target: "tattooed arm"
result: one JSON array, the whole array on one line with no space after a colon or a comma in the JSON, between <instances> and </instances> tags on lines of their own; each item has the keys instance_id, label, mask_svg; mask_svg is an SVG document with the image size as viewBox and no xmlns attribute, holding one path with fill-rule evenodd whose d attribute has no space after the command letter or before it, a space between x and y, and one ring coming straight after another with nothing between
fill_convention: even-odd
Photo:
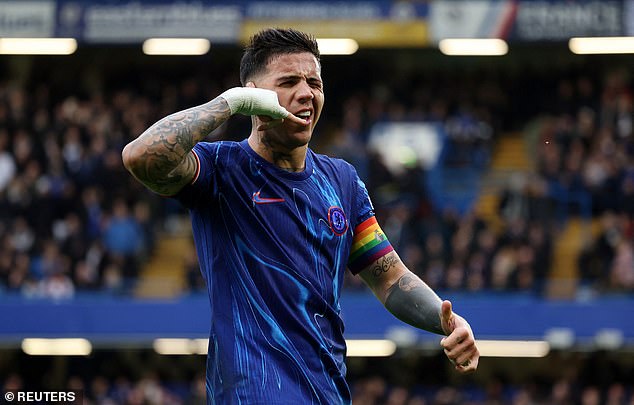
<instances>
[{"instance_id":1,"label":"tattooed arm","mask_svg":"<svg viewBox=\"0 0 634 405\"><path fill-rule=\"evenodd\" d=\"M390 312L403 321L413 326L438 334L445 334L441 325L441 300L432 289L417 276L408 270L395 252L391 252L384 256L360 273L361 277Z\"/></svg>"},{"instance_id":2,"label":"tattooed arm","mask_svg":"<svg viewBox=\"0 0 634 405\"><path fill-rule=\"evenodd\" d=\"M286 119L299 124L306 123L302 119L291 114L279 104L277 94L271 90L249 87L236 87L227 90L208 103L169 115L156 123L124 148L122 154L124 165L137 179L151 190L164 195L174 195L194 178L198 168L198 163L191 151L195 145L234 114L269 116L272 120L263 126L269 128L280 123Z\"/></svg>"},{"instance_id":3,"label":"tattooed arm","mask_svg":"<svg viewBox=\"0 0 634 405\"><path fill-rule=\"evenodd\" d=\"M359 273L362 278L388 310L400 320L420 329L447 336L440 341L445 353L454 366L456 370L462 373L468 373L476 370L479 360L479 353L475 343L475 338L470 326L466 320L452 311L452 305L450 301L442 301L434 291L423 281L406 267L393 250Z\"/></svg>"},{"instance_id":4,"label":"tattooed arm","mask_svg":"<svg viewBox=\"0 0 634 405\"><path fill-rule=\"evenodd\" d=\"M223 123L232 115L227 101L220 96L209 102L168 116L158 121L125 147L122 156L125 167L144 185L155 192L164 195L174 195L194 178L198 167L197 160L191 152L196 143L202 140L212 131Z\"/></svg>"}]
</instances>

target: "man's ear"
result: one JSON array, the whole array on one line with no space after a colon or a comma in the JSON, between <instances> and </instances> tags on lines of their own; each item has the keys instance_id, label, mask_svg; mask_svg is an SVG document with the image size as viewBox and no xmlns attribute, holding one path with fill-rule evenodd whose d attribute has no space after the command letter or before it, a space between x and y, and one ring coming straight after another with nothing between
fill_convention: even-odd
<instances>
[{"instance_id":1,"label":"man's ear","mask_svg":"<svg viewBox=\"0 0 634 405\"><path fill-rule=\"evenodd\" d=\"M248 82L247 82L245 87L252 88L256 88L255 83L251 81L250 81Z\"/></svg>"}]
</instances>

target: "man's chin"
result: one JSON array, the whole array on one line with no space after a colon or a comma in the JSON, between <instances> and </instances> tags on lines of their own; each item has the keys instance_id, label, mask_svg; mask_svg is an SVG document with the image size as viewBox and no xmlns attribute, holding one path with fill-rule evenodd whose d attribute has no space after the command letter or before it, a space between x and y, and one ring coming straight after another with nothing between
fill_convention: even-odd
<instances>
[{"instance_id":1,"label":"man's chin","mask_svg":"<svg viewBox=\"0 0 634 405\"><path fill-rule=\"evenodd\" d=\"M302 132L289 133L286 138L286 142L287 146L294 148L306 146L310 141L312 137L312 133L309 131L305 131Z\"/></svg>"},{"instance_id":2,"label":"man's chin","mask_svg":"<svg viewBox=\"0 0 634 405\"><path fill-rule=\"evenodd\" d=\"M312 137L312 131L308 128L303 131L298 131L297 128L292 128L286 127L284 128L275 128L268 132L265 136L267 140L266 142L271 145L277 145L278 148L282 148L290 151L297 148L305 147L310 141Z\"/></svg>"}]
</instances>

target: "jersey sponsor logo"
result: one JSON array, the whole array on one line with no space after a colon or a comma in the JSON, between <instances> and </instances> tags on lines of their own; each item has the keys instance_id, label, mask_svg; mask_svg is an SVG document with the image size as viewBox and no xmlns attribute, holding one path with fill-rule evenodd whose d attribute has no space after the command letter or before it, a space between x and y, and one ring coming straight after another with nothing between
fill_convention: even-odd
<instances>
[{"instance_id":1,"label":"jersey sponsor logo","mask_svg":"<svg viewBox=\"0 0 634 405\"><path fill-rule=\"evenodd\" d=\"M262 192L258 191L253 193L252 197L252 201L257 204L263 204L280 203L285 202L285 199L281 198L273 198L261 197L260 193Z\"/></svg>"},{"instance_id":2,"label":"jersey sponsor logo","mask_svg":"<svg viewBox=\"0 0 634 405\"><path fill-rule=\"evenodd\" d=\"M344 212L340 207L330 207L328 213L328 219L331 229L335 235L340 236L346 232L348 228L348 222Z\"/></svg>"}]
</instances>

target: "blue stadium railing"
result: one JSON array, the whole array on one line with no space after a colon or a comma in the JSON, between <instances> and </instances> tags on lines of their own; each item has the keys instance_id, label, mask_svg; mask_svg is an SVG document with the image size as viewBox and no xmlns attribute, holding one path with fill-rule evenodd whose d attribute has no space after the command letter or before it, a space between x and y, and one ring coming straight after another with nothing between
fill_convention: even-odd
<instances>
[{"instance_id":1,"label":"blue stadium railing","mask_svg":"<svg viewBox=\"0 0 634 405\"><path fill-rule=\"evenodd\" d=\"M43 299L26 299L18 296L6 295L0 297L0 345L18 344L25 337L83 337L105 346L115 343L128 342L143 345L151 344L153 339L170 337L207 338L209 326L208 298L204 295L195 294L172 300L143 300L126 297L80 295L70 300L54 301ZM469 319L479 339L506 339L541 340L552 330L567 330L574 335L575 343L585 345L592 344L599 335L607 331L622 337L623 344L634 345L634 296L608 296L580 301L546 300L531 294L495 293L463 294L444 294L453 301L455 310ZM397 320L370 294L345 292L341 299L341 307L346 326L345 335L349 338L383 338L405 327L413 332L415 340L422 342L436 340L437 336L411 328Z\"/></svg>"}]
</instances>

